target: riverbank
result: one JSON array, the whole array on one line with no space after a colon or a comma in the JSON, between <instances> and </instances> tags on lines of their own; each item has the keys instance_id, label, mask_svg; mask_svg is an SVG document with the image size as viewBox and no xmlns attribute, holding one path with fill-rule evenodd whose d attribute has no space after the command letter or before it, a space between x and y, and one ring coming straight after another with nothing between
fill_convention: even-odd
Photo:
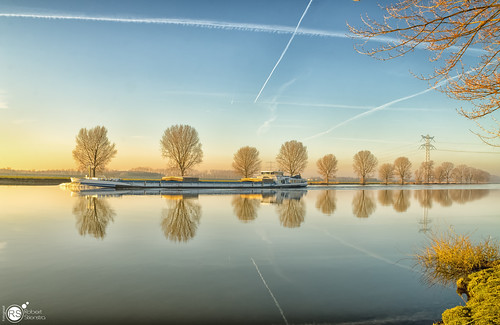
<instances>
[{"instance_id":1,"label":"riverbank","mask_svg":"<svg viewBox=\"0 0 500 325\"><path fill-rule=\"evenodd\" d=\"M71 181L69 177L53 177L43 176L39 177L33 176L0 176L0 185L60 185L58 184L66 183Z\"/></svg>"},{"instance_id":2,"label":"riverbank","mask_svg":"<svg viewBox=\"0 0 500 325\"><path fill-rule=\"evenodd\" d=\"M500 324L500 263L497 266L473 273L464 278L460 279L457 283L458 287L457 292L462 292L468 295L469 298L465 306L459 306L446 310L442 315L442 322L438 323L447 325L458 324Z\"/></svg>"}]
</instances>

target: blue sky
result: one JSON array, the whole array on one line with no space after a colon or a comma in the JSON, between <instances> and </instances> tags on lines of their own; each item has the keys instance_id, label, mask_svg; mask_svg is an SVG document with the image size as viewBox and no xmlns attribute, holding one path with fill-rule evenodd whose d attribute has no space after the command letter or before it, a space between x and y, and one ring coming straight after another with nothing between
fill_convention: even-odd
<instances>
[{"instance_id":1,"label":"blue sky","mask_svg":"<svg viewBox=\"0 0 500 325\"><path fill-rule=\"evenodd\" d=\"M367 13L372 17L380 17L381 12L375 1L313 0L296 34L268 82L263 86L284 50L308 4L309 0L255 1L7 1L0 2L0 125L0 168L46 169L75 168L71 153L75 145L75 137L81 127L107 126L109 139L117 145L118 154L109 167L115 169L126 169L141 166L160 168L166 165L159 151L159 140L164 130L174 124L189 124L197 129L203 146L204 162L198 169L230 169L233 155L240 147L250 145L259 149L263 162L273 161L282 143L289 140L303 141L309 151L309 164L305 175L316 175L316 160L326 154L335 154L339 160L339 175L352 175L352 156L359 150L371 150L382 164L401 156L408 156L417 168L426 154L418 149L422 134L435 135L437 149L430 157L437 162L451 161L457 164L463 163L500 174L500 151L484 145L469 129L476 130L475 124L458 115L455 110L463 104L433 90L411 98L429 88L427 82L415 78L408 72L427 73L434 67L425 51L420 49L405 57L389 61L379 61L357 53L352 47L357 41L348 38L346 22L360 25L360 15ZM383 108L363 116L355 117L376 107ZM476 60L473 52L466 60Z\"/></svg>"}]
</instances>

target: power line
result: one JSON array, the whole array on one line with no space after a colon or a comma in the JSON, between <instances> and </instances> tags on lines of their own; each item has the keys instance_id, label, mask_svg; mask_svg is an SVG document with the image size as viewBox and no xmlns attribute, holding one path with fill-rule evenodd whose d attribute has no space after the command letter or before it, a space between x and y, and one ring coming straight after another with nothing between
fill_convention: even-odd
<instances>
[{"instance_id":1,"label":"power line","mask_svg":"<svg viewBox=\"0 0 500 325\"><path fill-rule=\"evenodd\" d=\"M458 150L444 149L435 149L438 151L456 152L467 153L471 153L488 154L500 154L500 152L493 152L475 151Z\"/></svg>"}]
</instances>

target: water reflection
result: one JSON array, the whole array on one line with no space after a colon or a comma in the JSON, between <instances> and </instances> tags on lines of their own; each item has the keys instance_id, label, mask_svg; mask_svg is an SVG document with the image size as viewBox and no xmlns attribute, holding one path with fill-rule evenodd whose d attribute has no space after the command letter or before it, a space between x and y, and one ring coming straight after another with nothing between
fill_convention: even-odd
<instances>
[{"instance_id":1,"label":"water reflection","mask_svg":"<svg viewBox=\"0 0 500 325\"><path fill-rule=\"evenodd\" d=\"M442 206L445 207L449 207L452 205L453 201L451 198L449 190L435 190L432 195L433 199L434 200Z\"/></svg>"},{"instance_id":2,"label":"water reflection","mask_svg":"<svg viewBox=\"0 0 500 325\"><path fill-rule=\"evenodd\" d=\"M454 190L450 190L450 196L453 201L457 203L462 204L483 198L489 195L490 190L486 189L452 189Z\"/></svg>"},{"instance_id":3,"label":"water reflection","mask_svg":"<svg viewBox=\"0 0 500 325\"><path fill-rule=\"evenodd\" d=\"M354 196L352 202L352 210L353 214L360 218L367 218L376 211L376 205L373 196L372 191L366 190L358 190Z\"/></svg>"},{"instance_id":4,"label":"water reflection","mask_svg":"<svg viewBox=\"0 0 500 325\"><path fill-rule=\"evenodd\" d=\"M418 190L420 191L415 191L414 195L415 199L419 202L420 206L424 208L432 208L432 190Z\"/></svg>"},{"instance_id":5,"label":"water reflection","mask_svg":"<svg viewBox=\"0 0 500 325\"><path fill-rule=\"evenodd\" d=\"M335 212L336 208L336 198L335 191L331 190L325 190L321 192L321 193L318 197L317 201L316 202L316 208L324 214L328 215L332 215Z\"/></svg>"},{"instance_id":6,"label":"water reflection","mask_svg":"<svg viewBox=\"0 0 500 325\"><path fill-rule=\"evenodd\" d=\"M161 227L166 238L175 242L186 242L194 238L201 216L201 207L195 198L181 195L164 195L163 197L167 200L168 208L162 210Z\"/></svg>"},{"instance_id":7,"label":"water reflection","mask_svg":"<svg viewBox=\"0 0 500 325\"><path fill-rule=\"evenodd\" d=\"M383 206L392 206L394 203L394 197L393 190L379 190L378 193L378 202Z\"/></svg>"},{"instance_id":8,"label":"water reflection","mask_svg":"<svg viewBox=\"0 0 500 325\"><path fill-rule=\"evenodd\" d=\"M231 203L233 207L233 211L240 221L245 222L249 222L257 218L257 211L260 206L260 203L263 198L261 194L243 194L238 196L234 196Z\"/></svg>"},{"instance_id":9,"label":"water reflection","mask_svg":"<svg viewBox=\"0 0 500 325\"><path fill-rule=\"evenodd\" d=\"M106 234L106 228L116 214L109 206L107 201L121 196L136 195L160 196L167 200L168 207L161 211L161 228L166 238L175 242L186 242L194 238L200 222L201 214L201 206L197 199L199 195L222 196L233 195L230 202L232 206L234 215L242 222L246 223L257 219L260 206L269 204L274 206L280 223L283 227L292 228L300 227L305 220L306 210L305 197L307 190L223 191L200 191L194 190L184 191L146 190L122 190L118 191L110 190L92 189L79 192L79 196L73 208L73 213L77 218L77 227L81 235L89 234L96 238L104 238ZM431 219L429 212L436 203L443 207L449 207L456 203L463 204L486 197L489 193L489 189L399 189L363 190L352 191L352 214L359 218L369 218L376 210L375 195L381 206L392 206L395 211L399 213L407 212L410 207L412 198L418 202L423 211L423 215L419 222L421 231L426 232L430 230ZM320 191L317 195L315 206L318 211L326 215L333 215L338 207L337 203L336 190L329 189Z\"/></svg>"},{"instance_id":10,"label":"water reflection","mask_svg":"<svg viewBox=\"0 0 500 325\"><path fill-rule=\"evenodd\" d=\"M406 190L400 190L396 193L395 194L394 198L393 209L397 212L406 212L410 206L410 191Z\"/></svg>"},{"instance_id":11,"label":"water reflection","mask_svg":"<svg viewBox=\"0 0 500 325\"><path fill-rule=\"evenodd\" d=\"M92 235L93 237L103 239L106 234L106 227L110 221L114 221L113 216L115 216L115 212L110 207L106 199L93 196L86 196L82 197L79 197L73 208L73 214L76 216L77 220L76 224L79 231L80 235L84 236L88 234Z\"/></svg>"},{"instance_id":12,"label":"water reflection","mask_svg":"<svg viewBox=\"0 0 500 325\"><path fill-rule=\"evenodd\" d=\"M277 211L279 215L280 224L285 227L290 228L300 227L305 218L306 210L305 204L303 200L294 198L284 199L277 207Z\"/></svg>"}]
</instances>

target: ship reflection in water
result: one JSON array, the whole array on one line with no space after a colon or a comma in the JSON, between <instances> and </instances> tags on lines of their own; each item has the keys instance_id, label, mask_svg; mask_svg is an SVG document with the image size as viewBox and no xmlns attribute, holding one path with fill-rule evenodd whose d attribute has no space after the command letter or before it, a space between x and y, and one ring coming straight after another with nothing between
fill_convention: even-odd
<instances>
[{"instance_id":1,"label":"ship reflection in water","mask_svg":"<svg viewBox=\"0 0 500 325\"><path fill-rule=\"evenodd\" d=\"M116 214L107 201L111 198L126 196L159 196L166 201L167 207L162 209L160 225L165 238L174 242L187 242L195 237L202 215L202 207L198 196L231 196L231 203L233 214L243 223L250 223L257 219L262 205L272 205L282 227L289 228L296 228L301 226L305 220L307 211L305 199L308 190L275 190L193 191L137 190L125 190L91 189L72 192L78 196L73 208L73 213L76 217L76 226L80 235L84 236L89 235L98 239L103 239L106 235L106 229L114 220ZM376 211L377 205L375 197L380 205L384 207L391 207L398 213L405 213L411 205L411 200L416 201L423 210L423 216L420 222L422 231L429 230L429 221L428 210L436 203L443 207L451 207L454 203L463 204L486 197L489 193L489 189L440 189L410 190L402 189L366 190L353 190L351 205L352 215L361 218L368 218ZM338 207L336 189L312 190L317 193L315 206L322 214L330 216L334 215Z\"/></svg>"}]
</instances>

